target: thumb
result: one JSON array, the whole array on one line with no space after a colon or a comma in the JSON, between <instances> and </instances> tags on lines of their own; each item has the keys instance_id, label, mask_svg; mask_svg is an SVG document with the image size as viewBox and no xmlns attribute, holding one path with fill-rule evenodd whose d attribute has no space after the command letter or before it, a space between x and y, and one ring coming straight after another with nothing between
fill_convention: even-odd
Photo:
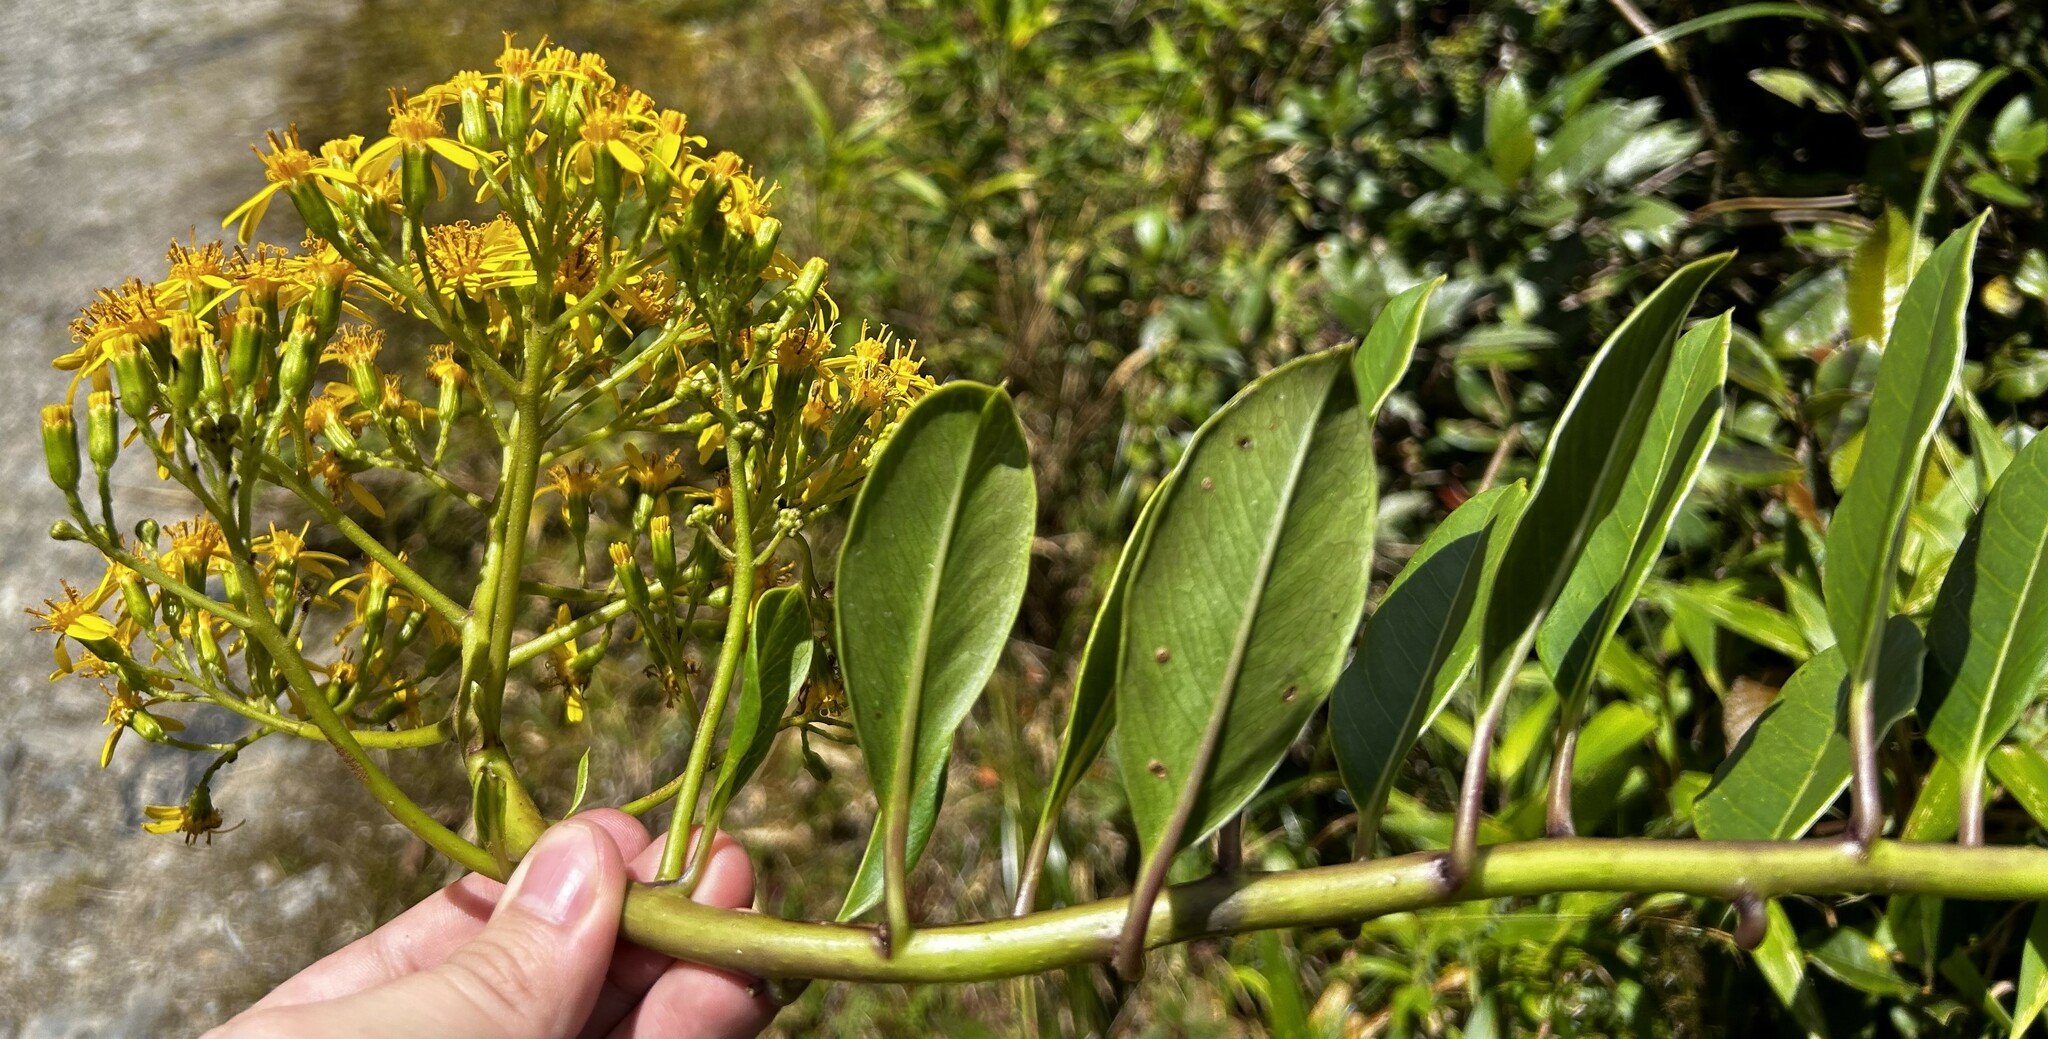
<instances>
[{"instance_id":1,"label":"thumb","mask_svg":"<svg viewBox=\"0 0 2048 1039\"><path fill-rule=\"evenodd\" d=\"M439 966L361 995L368 1015L388 1020L386 1035L490 1037L494 1039L555 1039L579 1034L597 999L614 951L627 879L622 856L611 838L592 822L570 820L546 831L517 868L486 927Z\"/></svg>"}]
</instances>

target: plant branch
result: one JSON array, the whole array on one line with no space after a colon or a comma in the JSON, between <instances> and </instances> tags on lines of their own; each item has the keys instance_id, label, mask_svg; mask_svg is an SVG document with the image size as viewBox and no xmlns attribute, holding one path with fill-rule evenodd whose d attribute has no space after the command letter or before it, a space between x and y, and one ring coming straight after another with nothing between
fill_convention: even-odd
<instances>
[{"instance_id":1,"label":"plant branch","mask_svg":"<svg viewBox=\"0 0 2048 1039\"><path fill-rule=\"evenodd\" d=\"M1221 875L1170 888L1154 905L1146 944L1151 947L1270 929L1329 926L1459 902L1581 891L1675 893L1728 900L1789 895L1914 894L1950 898L2022 901L2048 900L2048 849L1878 841L1865 856L1845 841L1719 842L1673 839L1567 838L1494 845L1478 850L1468 882L1454 891L1445 882L1441 852L1276 873ZM1000 979L1109 960L1129 909L1126 897L989 922L922 927L884 955L871 927L791 920L699 905L674 888L635 885L625 902L624 937L662 954L756 976L899 983L946 983Z\"/></svg>"}]
</instances>

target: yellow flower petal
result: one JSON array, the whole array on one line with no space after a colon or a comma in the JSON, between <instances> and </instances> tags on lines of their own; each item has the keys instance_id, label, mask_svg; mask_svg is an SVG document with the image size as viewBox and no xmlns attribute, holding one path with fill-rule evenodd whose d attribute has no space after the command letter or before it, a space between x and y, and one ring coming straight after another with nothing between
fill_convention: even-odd
<instances>
[{"instance_id":1,"label":"yellow flower petal","mask_svg":"<svg viewBox=\"0 0 2048 1039\"><path fill-rule=\"evenodd\" d=\"M116 632L115 626L104 618L96 614L86 614L69 623L63 631L65 636L82 641L93 641L113 638Z\"/></svg>"}]
</instances>

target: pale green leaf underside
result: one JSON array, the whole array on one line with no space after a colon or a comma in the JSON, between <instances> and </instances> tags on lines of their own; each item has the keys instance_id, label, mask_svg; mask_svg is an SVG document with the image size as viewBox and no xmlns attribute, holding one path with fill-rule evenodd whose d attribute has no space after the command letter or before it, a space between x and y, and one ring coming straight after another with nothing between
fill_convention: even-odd
<instances>
[{"instance_id":1,"label":"pale green leaf underside","mask_svg":"<svg viewBox=\"0 0 2048 1039\"><path fill-rule=\"evenodd\" d=\"M1022 429L1007 395L988 386L958 381L931 392L904 417L878 454L855 504L840 554L835 593L840 667L883 827L893 811L919 813L942 775L955 732L991 675L1023 594L1035 517L1035 490Z\"/></svg>"},{"instance_id":2,"label":"pale green leaf underside","mask_svg":"<svg viewBox=\"0 0 2048 1039\"><path fill-rule=\"evenodd\" d=\"M1158 503L1170 485L1170 476L1145 504L1118 559L1107 590L1093 620L1077 674L1068 715L1038 826L1054 825L1060 808L1101 752L1114 726L1113 694L1118 670L1124 593L1133 560L1141 554L1148 539Z\"/></svg>"},{"instance_id":3,"label":"pale green leaf underside","mask_svg":"<svg viewBox=\"0 0 2048 1039\"><path fill-rule=\"evenodd\" d=\"M1158 508L1153 531L1132 573L1126 601L1116 708L1120 768L1146 855L1170 854L1220 825L1256 792L1332 685L1364 608L1372 549L1375 480L1371 449L1371 421L1347 368L1349 352L1337 351L1304 357L1256 381L1200 429ZM1174 826L1181 797L1190 797L1184 825Z\"/></svg>"},{"instance_id":4,"label":"pale green leaf underside","mask_svg":"<svg viewBox=\"0 0 2048 1039\"><path fill-rule=\"evenodd\" d=\"M1829 648L1798 669L1728 757L1711 786L1696 802L1694 815L1697 832L1707 839L1750 840L1796 839L1806 833L1849 783L1851 763L1845 716L1847 671L1838 648ZM1916 627L1905 617L1894 617L1886 627L1875 698L1880 732L1910 712L1918 696L1925 647Z\"/></svg>"},{"instance_id":5,"label":"pale green leaf underside","mask_svg":"<svg viewBox=\"0 0 2048 1039\"><path fill-rule=\"evenodd\" d=\"M1578 561L1538 632L1537 649L1566 703L1573 703L1590 689L1601 651L1637 598L1645 578L1661 552L1679 508L1696 481L1720 426L1730 327L1726 314L1693 328L1678 342L1615 505L1595 526Z\"/></svg>"},{"instance_id":6,"label":"pale green leaf underside","mask_svg":"<svg viewBox=\"0 0 2048 1039\"><path fill-rule=\"evenodd\" d=\"M1634 450L1649 423L1682 323L1702 287L1730 258L1725 254L1696 261L1680 269L1636 308L1596 354L1560 418L1539 467L1529 503L1514 530L1498 579L1501 587L1515 589L1517 594L1495 597L1485 611L1480 657L1485 688L1496 688L1505 672L1518 664L1535 625L1557 597L1594 528L1619 497Z\"/></svg>"}]
</instances>

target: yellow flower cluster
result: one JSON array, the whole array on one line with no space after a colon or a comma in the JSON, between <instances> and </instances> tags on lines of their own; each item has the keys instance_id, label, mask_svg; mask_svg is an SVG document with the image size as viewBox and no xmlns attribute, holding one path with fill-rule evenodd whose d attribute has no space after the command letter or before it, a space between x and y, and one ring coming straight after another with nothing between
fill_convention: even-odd
<instances>
[{"instance_id":1,"label":"yellow flower cluster","mask_svg":"<svg viewBox=\"0 0 2048 1039\"><path fill-rule=\"evenodd\" d=\"M931 384L912 345L884 329L844 334L821 261L781 252L775 190L732 152L706 152L684 115L617 81L600 56L508 38L493 71L464 71L414 94L392 92L385 134L309 143L290 127L256 147L265 184L225 218L235 243L173 242L163 276L101 291L72 325L72 347L54 360L71 387L43 416L44 451L71 513L57 534L99 548L109 568L90 593L69 586L32 615L56 640L57 672L102 682L111 755L121 734L215 756L218 769L254 740L280 734L331 741L368 776L376 764L348 746L502 748L508 698L526 691L554 705L553 723L574 723L604 706L589 695L607 652L626 652L677 711L707 702L689 687L707 647L701 612L742 610L734 592L798 578L817 587L805 525L857 489L875 446ZM199 516L170 526L121 514L108 477L122 451L137 452L200 506ZM185 805L148 808L152 831L208 837L221 826L203 781ZM189 743L163 708L226 711L247 728L229 743ZM296 250L255 242L258 226L288 208L306 228ZM473 555L450 559L445 529L480 530Z\"/></svg>"}]
</instances>

